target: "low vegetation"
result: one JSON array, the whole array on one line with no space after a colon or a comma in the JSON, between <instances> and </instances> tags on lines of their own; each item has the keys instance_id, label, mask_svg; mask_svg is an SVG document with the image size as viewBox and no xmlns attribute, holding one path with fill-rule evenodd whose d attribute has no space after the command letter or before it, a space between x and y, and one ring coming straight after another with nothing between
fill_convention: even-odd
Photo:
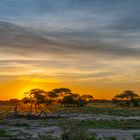
<instances>
[{"instance_id":1,"label":"low vegetation","mask_svg":"<svg viewBox=\"0 0 140 140\"><path fill-rule=\"evenodd\" d=\"M140 116L140 108L134 107L129 108L126 110L127 109L120 107L116 107L115 105L115 107L110 104L111 105L107 106L104 104L101 103L97 104L93 104L95 103L91 104L91 105L87 107L77 108L72 108L74 107L69 108L63 107L64 108L57 107L57 110L52 108L52 111L54 111L58 113L76 113L83 114L87 113L98 114L114 116L122 116L126 117L133 116Z\"/></svg>"},{"instance_id":2,"label":"low vegetation","mask_svg":"<svg viewBox=\"0 0 140 140\"><path fill-rule=\"evenodd\" d=\"M140 97L135 93L133 91L127 90L117 95L111 100L96 100L90 95L81 95L74 93L68 88L58 88L51 91L46 91L42 89L32 89L28 92L25 93L25 97L21 100L13 99L9 101L1 101L0 104L1 109L0 112L0 128L5 128L0 130L0 138L13 138L35 140L32 135L36 135L36 140L114 140L117 138L114 136L100 137L94 133L90 133L88 130L92 129L93 130L99 129L120 130L124 131L133 129L134 130L140 130L140 118L139 120L140 112ZM134 139L138 140L140 135L134 134Z\"/></svg>"},{"instance_id":3,"label":"low vegetation","mask_svg":"<svg viewBox=\"0 0 140 140\"><path fill-rule=\"evenodd\" d=\"M140 134L136 134L132 137L134 137L134 140L140 140Z\"/></svg>"},{"instance_id":4,"label":"low vegetation","mask_svg":"<svg viewBox=\"0 0 140 140\"><path fill-rule=\"evenodd\" d=\"M10 137L10 136L5 129L0 129L0 137Z\"/></svg>"},{"instance_id":5,"label":"low vegetation","mask_svg":"<svg viewBox=\"0 0 140 140\"><path fill-rule=\"evenodd\" d=\"M79 119L75 120L77 119L73 120L75 119L72 120L65 119L61 120L59 123L58 121L58 125L62 126L60 127L66 126L64 127L69 127L70 125L78 128L85 129L85 130L88 129L92 128L103 129L140 129L140 120L133 120L135 119L127 120L105 120L101 119L97 120L96 119L86 120L77 120Z\"/></svg>"},{"instance_id":6,"label":"low vegetation","mask_svg":"<svg viewBox=\"0 0 140 140\"><path fill-rule=\"evenodd\" d=\"M97 133L88 133L82 130L83 129L78 129L74 127L75 128L68 128L64 130L63 131L62 136L61 134L60 138L55 137L48 135L40 135L39 138L40 136L40 140L116 140L116 138L114 137L106 137L100 138L95 134Z\"/></svg>"}]
</instances>

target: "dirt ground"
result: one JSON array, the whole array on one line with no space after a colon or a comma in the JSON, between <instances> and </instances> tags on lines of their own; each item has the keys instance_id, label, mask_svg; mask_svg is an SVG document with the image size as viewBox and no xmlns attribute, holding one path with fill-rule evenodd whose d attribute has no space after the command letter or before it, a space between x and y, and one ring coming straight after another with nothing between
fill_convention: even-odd
<instances>
[{"instance_id":1,"label":"dirt ground","mask_svg":"<svg viewBox=\"0 0 140 140\"><path fill-rule=\"evenodd\" d=\"M4 129L5 130L11 135L14 137L21 139L27 139L31 138L35 140L38 140L40 134L41 135L48 134L48 135L52 135L58 138L61 136L63 130L62 129L58 122L62 121L60 120L51 119L46 121L44 120L35 120L19 119L15 119L11 120L7 119L0 123L0 129ZM86 130L91 133L95 133L99 136L98 137L104 138L102 137L114 137L118 140L134 140L134 138L133 136L137 134L140 134L140 129L132 129L128 130L116 129L95 129L91 128ZM131 119L140 120L140 118L139 116L131 117L123 117L103 115L93 114L80 114L73 113L69 114L65 114L61 115L63 118L64 121L66 117L67 120L74 120L72 121L81 120L90 120L94 119L99 120L127 120ZM0 139L1 140L2 140L2 138Z\"/></svg>"},{"instance_id":2,"label":"dirt ground","mask_svg":"<svg viewBox=\"0 0 140 140\"><path fill-rule=\"evenodd\" d=\"M68 128L74 123L78 124L77 128L79 127L83 129L87 132L90 133L96 133L98 137L102 138L104 140L105 137L113 137L117 139L115 140L137 140L139 139L134 139L134 135L139 135L140 138L140 109L138 108L133 108L129 110L126 110L115 108L111 106L107 106L104 104L96 104L98 105L93 105L93 107L77 108L61 108L57 106L56 106L49 112L46 114L49 116L53 115L54 116L60 116L60 118L56 118L43 120L39 119L35 120L31 119L32 120L26 119L2 119L5 113L10 111L13 110L13 106L0 106L0 140L41 140L38 138L42 135L50 135L55 137L59 140L65 128L67 129ZM116 123L118 121L125 121L129 122L130 121L136 127L128 129L122 129L121 125L123 124L119 123L120 126L117 125L117 127L111 126L109 129L107 125L111 124L112 121ZM96 126L99 122L101 125L103 121L106 122L104 127L94 127L94 123L91 128L90 122L94 121ZM9 137L1 137L1 130L5 130L7 132L8 136L12 136L13 139L9 139ZM25 112L28 110L28 106L27 109L23 106L21 106L20 112L26 114ZM85 127L84 124L81 127L81 122L86 122L84 123L89 127ZM44 139L47 140L51 140L49 139ZM110 124L106 124L109 122Z\"/></svg>"}]
</instances>

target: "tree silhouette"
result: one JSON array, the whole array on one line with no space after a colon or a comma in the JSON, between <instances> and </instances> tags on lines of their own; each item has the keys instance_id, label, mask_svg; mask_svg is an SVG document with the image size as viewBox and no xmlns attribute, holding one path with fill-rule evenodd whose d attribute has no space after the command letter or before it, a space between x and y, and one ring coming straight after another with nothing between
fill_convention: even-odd
<instances>
[{"instance_id":1,"label":"tree silhouette","mask_svg":"<svg viewBox=\"0 0 140 140\"><path fill-rule=\"evenodd\" d=\"M91 95L82 95L81 98L86 101L93 101L93 96Z\"/></svg>"},{"instance_id":2,"label":"tree silhouette","mask_svg":"<svg viewBox=\"0 0 140 140\"><path fill-rule=\"evenodd\" d=\"M61 103L61 107L63 105L68 107L74 104L74 100L72 96L70 95L71 96L66 96L62 99Z\"/></svg>"},{"instance_id":3,"label":"tree silhouette","mask_svg":"<svg viewBox=\"0 0 140 140\"><path fill-rule=\"evenodd\" d=\"M132 91L131 90L128 90L124 91L120 94L116 95L113 99L113 103L123 106L129 107L130 106L138 106L139 104L139 98L140 100L139 96L140 95L138 95Z\"/></svg>"},{"instance_id":4,"label":"tree silhouette","mask_svg":"<svg viewBox=\"0 0 140 140\"><path fill-rule=\"evenodd\" d=\"M63 93L67 94L71 93L71 90L68 88L57 88L53 90L54 92L59 93Z\"/></svg>"},{"instance_id":5,"label":"tree silhouette","mask_svg":"<svg viewBox=\"0 0 140 140\"><path fill-rule=\"evenodd\" d=\"M32 112L33 106L34 105L36 111L37 107L37 105L39 110L40 104L42 104L46 102L45 97L46 99L46 91L42 89L37 89L39 88L36 89L32 89L28 92L25 93L26 97L24 98L23 99L23 103L30 103L30 112Z\"/></svg>"},{"instance_id":6,"label":"tree silhouette","mask_svg":"<svg viewBox=\"0 0 140 140\"><path fill-rule=\"evenodd\" d=\"M57 92L53 91L49 91L47 94L48 97L54 99L58 97L59 95L58 96Z\"/></svg>"},{"instance_id":7,"label":"tree silhouette","mask_svg":"<svg viewBox=\"0 0 140 140\"><path fill-rule=\"evenodd\" d=\"M69 107L67 106L83 106L88 103L89 103L89 101L93 100L93 96L89 95L85 95L81 96L78 94L72 93L72 91L68 88L56 88L50 91L46 92L45 90L36 88L37 89L32 89L28 92L25 93L26 97L24 97L22 101L26 104L30 104L30 111L31 113L34 108L37 111L38 108L39 110L42 104L49 105L55 101L55 103L60 103L62 107L62 105Z\"/></svg>"},{"instance_id":8,"label":"tree silhouette","mask_svg":"<svg viewBox=\"0 0 140 140\"><path fill-rule=\"evenodd\" d=\"M67 107L73 106L77 106L81 107L85 105L86 105L87 101L83 100L79 94L70 93L72 94L65 96L64 97L60 102L62 107L63 105Z\"/></svg>"},{"instance_id":9,"label":"tree silhouette","mask_svg":"<svg viewBox=\"0 0 140 140\"><path fill-rule=\"evenodd\" d=\"M51 91L54 92L56 95L57 93L57 96L61 98L62 97L68 95L72 94L71 93L71 90L68 88L57 88Z\"/></svg>"}]
</instances>

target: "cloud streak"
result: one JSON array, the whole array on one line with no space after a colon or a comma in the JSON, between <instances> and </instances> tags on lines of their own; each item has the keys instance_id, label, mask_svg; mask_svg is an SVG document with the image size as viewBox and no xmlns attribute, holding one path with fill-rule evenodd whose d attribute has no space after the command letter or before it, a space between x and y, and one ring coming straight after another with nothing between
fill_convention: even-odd
<instances>
[{"instance_id":1,"label":"cloud streak","mask_svg":"<svg viewBox=\"0 0 140 140\"><path fill-rule=\"evenodd\" d=\"M52 39L47 39L46 36L41 35L41 33L37 33L36 31L27 29L24 27L17 25L4 22L1 22L0 25L0 46L5 46L0 48L2 52L3 51L8 52L12 52L15 54L29 55L33 55L33 54L37 55L39 53L45 55L50 54L55 55L59 55L63 54L64 55L68 55L72 53L73 55L80 54L99 54L115 56L122 57L139 57L140 52L140 48L134 48L130 46L126 46L123 42L122 44L117 41L118 42L110 42L108 41L97 33L98 37L93 38L93 40L75 39L76 40L71 39L67 40L67 38L65 38L57 39L52 37L52 38L48 35L49 36L47 37ZM80 34L72 33L72 34L68 32L66 33L69 38L74 37L80 36Z\"/></svg>"},{"instance_id":2,"label":"cloud streak","mask_svg":"<svg viewBox=\"0 0 140 140\"><path fill-rule=\"evenodd\" d=\"M140 59L140 18L138 13L140 12L139 6L140 2L137 0L124 0L126 1L118 0L97 0L60 0L62 1L54 0L23 0L20 2L17 0L1 0L0 3L0 76L1 81L15 80L24 81L34 79L34 82L41 81L44 83L46 79L53 79L59 83L67 84L75 86L72 83L78 84L79 83L91 89L93 82L96 86L101 84L110 83L109 86L113 83L135 83L140 82L139 72L140 68L139 57Z\"/></svg>"}]
</instances>

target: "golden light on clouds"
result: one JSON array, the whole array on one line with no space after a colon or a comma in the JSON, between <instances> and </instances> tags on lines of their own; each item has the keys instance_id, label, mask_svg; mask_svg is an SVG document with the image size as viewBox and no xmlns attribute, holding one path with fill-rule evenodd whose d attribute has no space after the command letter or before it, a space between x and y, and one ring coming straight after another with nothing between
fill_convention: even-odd
<instances>
[{"instance_id":1,"label":"golden light on clouds","mask_svg":"<svg viewBox=\"0 0 140 140\"><path fill-rule=\"evenodd\" d=\"M0 99L22 98L24 92L29 90L32 88L42 88L48 91L54 88L64 87L71 88L75 93L84 94L92 94L96 98L110 98L124 90L132 90L140 94L139 84L140 86L140 58L139 21L138 13L139 5L139 1L132 3L128 0L125 4L120 0L118 0L112 3L100 1L86 1L86 2L70 0L68 1L62 0L58 3L56 0L52 1L47 1L43 0L39 3L33 0L29 1L20 1L20 3L16 0L11 4L10 0L3 0L0 4L0 10L1 8L0 17L1 21L0 22Z\"/></svg>"},{"instance_id":2,"label":"golden light on clouds","mask_svg":"<svg viewBox=\"0 0 140 140\"><path fill-rule=\"evenodd\" d=\"M27 81L18 81L14 80L16 81L3 82L5 83L0 83L0 99L7 100L5 99L16 98L21 99L23 96L25 91L27 91L31 88L35 88L37 86L31 83L27 83Z\"/></svg>"},{"instance_id":3,"label":"golden light on clouds","mask_svg":"<svg viewBox=\"0 0 140 140\"><path fill-rule=\"evenodd\" d=\"M54 89L52 88L66 87L70 88L74 91L72 92L83 94L90 94L94 96L94 98L98 98L109 99L116 94L121 92L129 87L136 92L140 93L139 88L139 83L117 83L113 84L109 83L94 82L84 81L67 81L63 81L51 79L35 78L30 78L24 77L19 80L14 80L2 82L0 84L0 99L4 100L12 98L16 98L20 99L23 98L24 94L24 92L26 92L33 88L41 88L46 90L47 91Z\"/></svg>"},{"instance_id":4,"label":"golden light on clouds","mask_svg":"<svg viewBox=\"0 0 140 140\"><path fill-rule=\"evenodd\" d=\"M33 88L43 88L47 89L45 88L51 89L48 87L48 83L49 85L52 84L59 83L59 80L51 79L36 78L26 77L22 77L16 80L6 81L2 83L0 83L0 99L4 99L15 98L21 99L24 95L24 92L26 92Z\"/></svg>"},{"instance_id":5,"label":"golden light on clouds","mask_svg":"<svg viewBox=\"0 0 140 140\"><path fill-rule=\"evenodd\" d=\"M111 98L116 94L128 88L135 91L139 93L139 84L140 80L138 76L134 74L138 73L138 70L133 67L139 63L137 62L133 63L133 61L129 61L129 64L131 64L131 67L127 67L127 69L122 69L124 64L124 62L118 62L112 63L115 61L109 63L109 66L105 64L99 65L92 63L95 65L93 69L83 69L79 67L83 65L81 62L77 67L72 67L66 66L68 67L61 66L63 67L52 65L54 66L42 66L44 65L44 61L40 61L34 64L34 61L29 63L22 61L17 62L15 63L11 62L7 62L2 65L0 73L1 77L0 88L0 99L4 99L17 98L21 99L24 96L24 92L28 91L33 88L42 88L46 90L46 91L50 90L54 88L65 87L71 88L75 93L86 94L91 94L96 98Z\"/></svg>"}]
</instances>

